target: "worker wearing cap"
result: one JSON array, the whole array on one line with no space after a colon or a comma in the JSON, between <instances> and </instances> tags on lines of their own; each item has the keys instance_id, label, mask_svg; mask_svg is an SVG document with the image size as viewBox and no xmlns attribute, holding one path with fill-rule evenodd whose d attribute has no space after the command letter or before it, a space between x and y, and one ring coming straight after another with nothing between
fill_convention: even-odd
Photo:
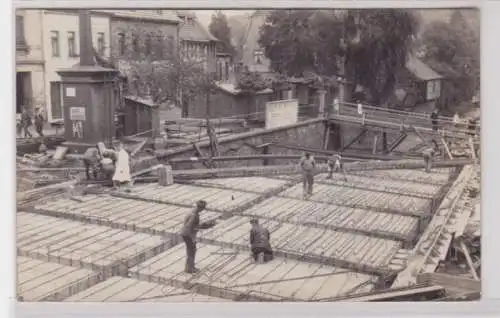
<instances>
[{"instance_id":1,"label":"worker wearing cap","mask_svg":"<svg viewBox=\"0 0 500 318\"><path fill-rule=\"evenodd\" d=\"M215 225L215 221L203 223L200 223L200 214L206 207L207 203L203 200L199 200L196 204L195 208L185 217L184 224L181 230L180 234L183 239L186 246L186 258L185 273L195 273L198 271L195 267L196 243L196 237L198 230L207 229L212 227Z\"/></svg>"},{"instance_id":2,"label":"worker wearing cap","mask_svg":"<svg viewBox=\"0 0 500 318\"><path fill-rule=\"evenodd\" d=\"M316 165L314 158L309 154L311 153L305 153L304 157L301 158L299 165L301 169L303 177L303 195L304 197L312 195L313 190L314 176L314 172Z\"/></svg>"},{"instance_id":3,"label":"worker wearing cap","mask_svg":"<svg viewBox=\"0 0 500 318\"><path fill-rule=\"evenodd\" d=\"M270 243L270 234L268 230L261 225L259 223L258 219L253 218L250 222L251 226L250 235L250 244L252 255L255 261L259 263L264 263L269 261L273 259L273 252Z\"/></svg>"}]
</instances>

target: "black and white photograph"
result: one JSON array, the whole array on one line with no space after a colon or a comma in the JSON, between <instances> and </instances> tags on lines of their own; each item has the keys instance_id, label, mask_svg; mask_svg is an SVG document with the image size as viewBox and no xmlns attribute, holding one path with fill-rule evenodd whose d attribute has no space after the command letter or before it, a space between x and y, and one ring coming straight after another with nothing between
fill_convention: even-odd
<instances>
[{"instance_id":1,"label":"black and white photograph","mask_svg":"<svg viewBox=\"0 0 500 318\"><path fill-rule=\"evenodd\" d=\"M19 8L15 10L16 221L16 298L18 302L138 302L145 303L228 302L412 302L477 301L481 299L481 185L480 12L479 8L375 8L229 9L112 8Z\"/></svg>"}]
</instances>

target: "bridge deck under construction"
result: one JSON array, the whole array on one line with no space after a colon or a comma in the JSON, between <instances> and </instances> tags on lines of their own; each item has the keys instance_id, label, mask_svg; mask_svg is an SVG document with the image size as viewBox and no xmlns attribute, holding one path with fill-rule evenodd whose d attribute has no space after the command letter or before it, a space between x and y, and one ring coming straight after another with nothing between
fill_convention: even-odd
<instances>
[{"instance_id":1,"label":"bridge deck under construction","mask_svg":"<svg viewBox=\"0 0 500 318\"><path fill-rule=\"evenodd\" d=\"M166 187L154 183L134 185L129 194L100 189L89 194L63 198L18 208L17 219L18 281L22 282L17 292L26 301L43 300L90 301L144 301L289 300L326 300L371 291L378 276L401 271L409 251L406 245L419 237L419 218L428 214L431 206L442 194L442 190L453 181L454 172L450 167L427 173L421 170L397 170L357 171L347 175L347 183L339 173L329 180L324 174L317 175L314 194L306 200L300 198L302 187L299 176L290 175L192 180ZM185 216L196 201L201 199L208 201L207 211L202 213L202 221L217 220L216 227L199 233L197 266L202 271L195 276L184 273L185 249L177 236ZM253 217L259 218L261 223L269 229L276 258L269 263L256 265L250 258L248 246L249 219ZM45 284L58 287L63 292L48 295L41 292L30 292ZM38 266L43 272L33 272Z\"/></svg>"}]
</instances>

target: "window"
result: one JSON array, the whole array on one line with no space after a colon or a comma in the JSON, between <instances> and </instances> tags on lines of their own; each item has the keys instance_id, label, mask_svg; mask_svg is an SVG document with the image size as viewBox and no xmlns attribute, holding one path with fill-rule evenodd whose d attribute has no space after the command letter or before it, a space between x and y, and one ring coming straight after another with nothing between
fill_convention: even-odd
<instances>
[{"instance_id":1,"label":"window","mask_svg":"<svg viewBox=\"0 0 500 318\"><path fill-rule=\"evenodd\" d=\"M63 118L62 101L61 95L62 93L62 87L61 82L50 82L50 95L51 109L52 119L59 119Z\"/></svg>"},{"instance_id":2,"label":"window","mask_svg":"<svg viewBox=\"0 0 500 318\"><path fill-rule=\"evenodd\" d=\"M25 49L27 48L24 31L24 17L22 16L16 16L16 47L19 49Z\"/></svg>"},{"instance_id":3,"label":"window","mask_svg":"<svg viewBox=\"0 0 500 318\"><path fill-rule=\"evenodd\" d=\"M145 41L145 52L146 56L149 56L151 54L152 50L151 51L152 45L151 35L147 35Z\"/></svg>"},{"instance_id":4,"label":"window","mask_svg":"<svg viewBox=\"0 0 500 318\"><path fill-rule=\"evenodd\" d=\"M156 13L160 15L162 15L163 11L161 10L156 10Z\"/></svg>"},{"instance_id":5,"label":"window","mask_svg":"<svg viewBox=\"0 0 500 318\"><path fill-rule=\"evenodd\" d=\"M264 51L258 50L257 49L254 53L254 62L257 64L262 64L262 60L264 55L263 52Z\"/></svg>"},{"instance_id":6,"label":"window","mask_svg":"<svg viewBox=\"0 0 500 318\"><path fill-rule=\"evenodd\" d=\"M58 57L60 56L59 41L59 32L57 31L51 31L51 42L52 56L54 57Z\"/></svg>"},{"instance_id":7,"label":"window","mask_svg":"<svg viewBox=\"0 0 500 318\"><path fill-rule=\"evenodd\" d=\"M124 55L125 53L125 49L126 45L125 40L125 34L121 33L119 33L118 36L118 51L120 56Z\"/></svg>"},{"instance_id":8,"label":"window","mask_svg":"<svg viewBox=\"0 0 500 318\"><path fill-rule=\"evenodd\" d=\"M139 53L139 41L138 36L134 34L132 37L132 48L134 53Z\"/></svg>"},{"instance_id":9,"label":"window","mask_svg":"<svg viewBox=\"0 0 500 318\"><path fill-rule=\"evenodd\" d=\"M103 32L99 32L98 34L97 32L97 50L100 55L105 55L105 35Z\"/></svg>"},{"instance_id":10,"label":"window","mask_svg":"<svg viewBox=\"0 0 500 318\"><path fill-rule=\"evenodd\" d=\"M75 36L75 32L71 31L70 30L67 34L68 44L68 56L71 57L75 57L77 56L76 51Z\"/></svg>"},{"instance_id":11,"label":"window","mask_svg":"<svg viewBox=\"0 0 500 318\"><path fill-rule=\"evenodd\" d=\"M157 59L161 59L163 58L164 40L162 35L157 35L157 41L155 49L155 55Z\"/></svg>"}]
</instances>

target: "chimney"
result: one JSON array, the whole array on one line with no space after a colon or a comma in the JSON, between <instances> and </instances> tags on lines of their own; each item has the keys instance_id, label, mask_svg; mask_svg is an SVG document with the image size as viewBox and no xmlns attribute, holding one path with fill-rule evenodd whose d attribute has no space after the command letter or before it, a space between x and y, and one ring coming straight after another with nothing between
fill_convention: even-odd
<instances>
[{"instance_id":1,"label":"chimney","mask_svg":"<svg viewBox=\"0 0 500 318\"><path fill-rule=\"evenodd\" d=\"M79 14L79 31L80 53L80 66L95 66L94 59L94 53L92 41L91 18L89 10L81 10Z\"/></svg>"}]
</instances>

